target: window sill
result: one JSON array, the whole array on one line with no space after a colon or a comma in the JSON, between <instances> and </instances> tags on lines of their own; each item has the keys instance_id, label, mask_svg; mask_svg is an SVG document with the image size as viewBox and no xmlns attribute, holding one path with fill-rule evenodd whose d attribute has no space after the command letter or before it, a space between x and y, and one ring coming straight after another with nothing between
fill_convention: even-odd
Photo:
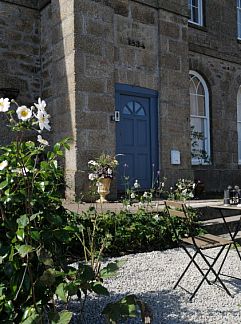
<instances>
[{"instance_id":1,"label":"window sill","mask_svg":"<svg viewBox=\"0 0 241 324\"><path fill-rule=\"evenodd\" d=\"M205 162L201 161L202 162L198 161L192 161L191 164L192 167L201 167L201 166L203 167L206 166L204 167L209 166L211 165L211 162L207 163L209 162Z\"/></svg>"},{"instance_id":2,"label":"window sill","mask_svg":"<svg viewBox=\"0 0 241 324\"><path fill-rule=\"evenodd\" d=\"M206 27L202 25L200 25L190 21L188 21L188 26L202 31L207 32L208 31Z\"/></svg>"}]
</instances>

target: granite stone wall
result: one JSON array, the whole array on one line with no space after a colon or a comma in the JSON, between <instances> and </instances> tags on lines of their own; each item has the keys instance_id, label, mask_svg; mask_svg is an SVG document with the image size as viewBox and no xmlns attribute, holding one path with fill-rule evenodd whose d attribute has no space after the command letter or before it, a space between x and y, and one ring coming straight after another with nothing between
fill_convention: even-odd
<instances>
[{"instance_id":1,"label":"granite stone wall","mask_svg":"<svg viewBox=\"0 0 241 324\"><path fill-rule=\"evenodd\" d=\"M241 177L240 168L238 164L237 120L237 95L239 87L241 84L241 43L237 40L236 11L236 1L215 0L206 2L204 21L205 25L200 29L190 23L188 32L189 40L189 55L190 69L196 71L202 75L208 85L210 97L210 115L211 137L211 164L208 166L198 166L194 167L195 177L206 183L206 191L222 191L224 187L229 185L241 184Z\"/></svg>"},{"instance_id":2,"label":"granite stone wall","mask_svg":"<svg viewBox=\"0 0 241 324\"><path fill-rule=\"evenodd\" d=\"M15 88L19 90L18 100L21 102L31 102L40 92L40 23L38 10L17 5L14 3L0 1L0 50L1 62L0 69L1 73L0 84L0 88Z\"/></svg>"},{"instance_id":3,"label":"granite stone wall","mask_svg":"<svg viewBox=\"0 0 241 324\"><path fill-rule=\"evenodd\" d=\"M160 1L160 5L164 8L159 10L159 39L160 48L159 52L160 62L160 118L160 141L161 171L168 180L168 184L172 186L178 178L184 178L193 179L193 172L191 167L190 150L190 113L189 94L188 90L189 86L188 81L189 66L188 57L188 39L187 35L188 31L187 5L178 6L177 1L169 2ZM180 165L172 165L170 162L170 156L171 150L176 150L180 152L181 161ZM170 12L170 5L172 9Z\"/></svg>"},{"instance_id":4,"label":"granite stone wall","mask_svg":"<svg viewBox=\"0 0 241 324\"><path fill-rule=\"evenodd\" d=\"M1 59L0 70L0 96L12 96L13 92L19 93L17 99L20 104L23 103L28 104L33 102L40 94L40 29L39 12L33 7L29 8L8 2L0 1L0 55ZM9 131L6 125L6 121L3 116L1 116L0 127L0 144L6 144L9 140ZM6 88L11 90L6 90Z\"/></svg>"},{"instance_id":5,"label":"granite stone wall","mask_svg":"<svg viewBox=\"0 0 241 324\"><path fill-rule=\"evenodd\" d=\"M47 101L52 117L53 130L50 140L54 142L65 136L72 136L71 150L66 154L65 165L68 197L73 199L82 192L88 190L87 171L87 160L98 156L103 150L115 155L115 123L110 120L115 110L115 83L121 83L156 90L159 94L158 108L159 112L159 144L158 148L161 173L168 178L168 185L173 185L178 178L195 178L204 181L207 191L220 191L228 184L241 184L237 151L237 92L241 82L241 44L237 41L235 1L220 0L204 1L204 27L195 26L188 21L188 5L186 0L38 0L0 0L0 40L1 70L0 88L19 88L19 101L28 104L40 96ZM189 70L194 70L201 74L206 81L210 92L211 164L204 166L191 166L190 134ZM180 150L181 165L170 165L170 150ZM9 136L1 130L1 143ZM111 192L115 192L114 185Z\"/></svg>"}]
</instances>

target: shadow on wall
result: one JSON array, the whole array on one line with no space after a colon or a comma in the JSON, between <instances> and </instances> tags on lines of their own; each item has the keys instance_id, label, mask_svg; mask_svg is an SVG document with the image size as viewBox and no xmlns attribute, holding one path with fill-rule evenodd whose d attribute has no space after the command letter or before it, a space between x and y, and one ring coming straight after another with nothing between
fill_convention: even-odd
<instances>
[{"instance_id":1,"label":"shadow on wall","mask_svg":"<svg viewBox=\"0 0 241 324\"><path fill-rule=\"evenodd\" d=\"M41 12L41 57L42 79L42 97L46 99L49 105L52 118L52 142L54 143L66 137L70 137L73 139L70 150L66 152L64 164L65 169L66 183L68 188L66 194L70 197L74 196L75 192L75 174L76 170L75 155L75 96L74 53L74 39L73 34L69 33L68 27L61 22L68 20L74 25L73 0L66 1L56 0L52 0Z\"/></svg>"}]
</instances>

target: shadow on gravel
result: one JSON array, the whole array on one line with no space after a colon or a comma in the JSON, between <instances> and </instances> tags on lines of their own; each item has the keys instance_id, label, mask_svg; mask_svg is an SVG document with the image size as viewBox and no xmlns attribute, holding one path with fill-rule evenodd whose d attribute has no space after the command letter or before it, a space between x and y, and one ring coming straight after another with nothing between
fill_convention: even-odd
<instances>
[{"instance_id":1,"label":"shadow on gravel","mask_svg":"<svg viewBox=\"0 0 241 324\"><path fill-rule=\"evenodd\" d=\"M181 305L181 301L183 304L183 299L188 299L186 294L177 294L172 290L164 290L160 291L156 291L140 294L138 294L138 297L148 304L152 311L153 317L152 324L200 324L205 322L200 322L194 319L199 317L197 313L202 312L192 306L191 310L188 301L186 306ZM85 309L82 315L79 314L80 309L80 305L78 301L71 302L69 308L74 314L71 324L105 324L107 323L104 317L100 315L102 310L108 303L117 301L126 294L115 294L108 297L100 297L92 296L88 298L85 305ZM119 323L132 324L142 324L141 319L130 319Z\"/></svg>"}]
</instances>

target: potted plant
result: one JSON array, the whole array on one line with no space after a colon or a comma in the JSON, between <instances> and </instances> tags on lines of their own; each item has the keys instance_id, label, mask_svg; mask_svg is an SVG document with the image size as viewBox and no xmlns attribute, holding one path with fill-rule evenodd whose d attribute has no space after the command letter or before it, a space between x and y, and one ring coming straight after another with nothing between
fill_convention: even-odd
<instances>
[{"instance_id":1,"label":"potted plant","mask_svg":"<svg viewBox=\"0 0 241 324\"><path fill-rule=\"evenodd\" d=\"M102 203L107 201L105 197L109 194L110 185L112 178L113 180L114 171L118 164L118 162L115 157L104 153L103 153L95 160L91 160L88 162L88 166L90 171L89 176L89 180L97 182L96 183L97 187L97 191L101 197L96 201Z\"/></svg>"}]
</instances>

